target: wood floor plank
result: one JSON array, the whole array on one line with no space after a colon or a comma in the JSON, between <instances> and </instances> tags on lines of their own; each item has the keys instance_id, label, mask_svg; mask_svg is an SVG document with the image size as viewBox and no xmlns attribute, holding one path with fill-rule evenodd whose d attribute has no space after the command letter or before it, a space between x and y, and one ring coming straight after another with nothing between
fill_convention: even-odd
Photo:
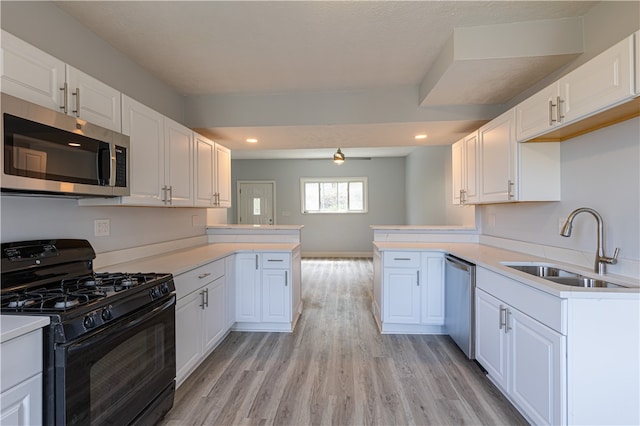
<instances>
[{"instance_id":1,"label":"wood floor plank","mask_svg":"<svg viewBox=\"0 0 640 426\"><path fill-rule=\"evenodd\" d=\"M448 336L416 335L380 335L371 312L373 269L371 259L304 259L302 263L302 293L305 309L293 333L262 333L232 332L177 391L174 406L161 424L165 426L202 425L438 425L474 424L493 425L523 425L527 423L485 376L476 363L467 359Z\"/></svg>"}]
</instances>

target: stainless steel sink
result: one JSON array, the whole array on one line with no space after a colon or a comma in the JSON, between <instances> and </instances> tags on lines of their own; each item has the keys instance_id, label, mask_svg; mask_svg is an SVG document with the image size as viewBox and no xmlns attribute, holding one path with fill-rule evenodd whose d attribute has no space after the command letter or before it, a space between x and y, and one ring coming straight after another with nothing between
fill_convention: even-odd
<instances>
[{"instance_id":1,"label":"stainless steel sink","mask_svg":"<svg viewBox=\"0 0 640 426\"><path fill-rule=\"evenodd\" d=\"M625 286L612 283L602 280L585 276L550 265L542 264L512 264L504 263L505 266L560 284L577 287L594 288L625 288Z\"/></svg>"},{"instance_id":2,"label":"stainless steel sink","mask_svg":"<svg viewBox=\"0 0 640 426\"><path fill-rule=\"evenodd\" d=\"M545 279L561 284L580 287L589 287L612 288L624 288L624 286L612 283L605 281L578 275L579 276L567 277L544 277Z\"/></svg>"}]
</instances>

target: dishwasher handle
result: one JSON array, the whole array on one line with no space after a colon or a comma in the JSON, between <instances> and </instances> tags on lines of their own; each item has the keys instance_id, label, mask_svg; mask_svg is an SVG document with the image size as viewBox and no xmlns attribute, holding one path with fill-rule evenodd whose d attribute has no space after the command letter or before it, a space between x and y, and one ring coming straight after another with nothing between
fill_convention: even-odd
<instances>
[{"instance_id":1,"label":"dishwasher handle","mask_svg":"<svg viewBox=\"0 0 640 426\"><path fill-rule=\"evenodd\" d=\"M446 261L448 265L455 268L466 272L470 272L474 265L470 264L455 257L449 255L445 256L445 261Z\"/></svg>"}]
</instances>

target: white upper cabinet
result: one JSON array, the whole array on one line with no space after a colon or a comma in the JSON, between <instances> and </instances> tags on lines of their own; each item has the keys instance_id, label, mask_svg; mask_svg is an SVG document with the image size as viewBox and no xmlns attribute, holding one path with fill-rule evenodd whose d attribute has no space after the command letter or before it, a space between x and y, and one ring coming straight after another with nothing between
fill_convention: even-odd
<instances>
[{"instance_id":1,"label":"white upper cabinet","mask_svg":"<svg viewBox=\"0 0 640 426\"><path fill-rule=\"evenodd\" d=\"M61 91L66 81L65 66L63 62L8 33L2 30L2 91L11 95L60 112L63 105Z\"/></svg>"},{"instance_id":2,"label":"white upper cabinet","mask_svg":"<svg viewBox=\"0 0 640 426\"><path fill-rule=\"evenodd\" d=\"M610 108L631 99L635 95L634 68L634 35L626 38L560 79L556 82L516 106L517 126L516 135L517 141L527 141ZM562 140L561 136L551 135L540 140Z\"/></svg>"},{"instance_id":3,"label":"white upper cabinet","mask_svg":"<svg viewBox=\"0 0 640 426\"><path fill-rule=\"evenodd\" d=\"M472 204L478 202L478 183L479 179L478 156L478 132L474 132L452 145L453 177L453 204Z\"/></svg>"},{"instance_id":4,"label":"white upper cabinet","mask_svg":"<svg viewBox=\"0 0 640 426\"><path fill-rule=\"evenodd\" d=\"M211 207L215 205L215 179L215 143L212 141L198 134L194 134L194 151L195 155L194 164L194 201L196 206L200 206Z\"/></svg>"},{"instance_id":5,"label":"white upper cabinet","mask_svg":"<svg viewBox=\"0 0 640 426\"><path fill-rule=\"evenodd\" d=\"M54 57L4 31L2 35L2 91L9 94L60 112L80 118L94 124L120 132L121 128L121 93L92 77L66 64Z\"/></svg>"},{"instance_id":6,"label":"white upper cabinet","mask_svg":"<svg viewBox=\"0 0 640 426\"><path fill-rule=\"evenodd\" d=\"M636 95L640 95L640 31L635 33L635 91Z\"/></svg>"},{"instance_id":7,"label":"white upper cabinet","mask_svg":"<svg viewBox=\"0 0 640 426\"><path fill-rule=\"evenodd\" d=\"M123 96L123 133L130 137L131 185L131 195L127 197L121 197L122 204L139 205L164 205L165 196L164 185L164 133L163 116L150 108L126 96Z\"/></svg>"},{"instance_id":8,"label":"white upper cabinet","mask_svg":"<svg viewBox=\"0 0 640 426\"><path fill-rule=\"evenodd\" d=\"M165 154L164 179L165 204L172 206L193 206L193 177L192 173L193 167L193 131L186 127L166 117L165 116L164 121L165 142L164 145Z\"/></svg>"},{"instance_id":9,"label":"white upper cabinet","mask_svg":"<svg viewBox=\"0 0 640 426\"><path fill-rule=\"evenodd\" d=\"M121 122L121 94L116 90L96 79L72 67L67 65L67 83L66 90L67 100L66 105L67 113L100 126L120 132L122 127Z\"/></svg>"},{"instance_id":10,"label":"white upper cabinet","mask_svg":"<svg viewBox=\"0 0 640 426\"><path fill-rule=\"evenodd\" d=\"M195 154L194 165L195 205L206 207L231 207L231 165L230 150L198 134L194 134Z\"/></svg>"},{"instance_id":11,"label":"white upper cabinet","mask_svg":"<svg viewBox=\"0 0 640 426\"><path fill-rule=\"evenodd\" d=\"M231 154L229 149L216 143L215 150L215 157L216 197L216 207L231 207Z\"/></svg>"},{"instance_id":12,"label":"white upper cabinet","mask_svg":"<svg viewBox=\"0 0 640 426\"><path fill-rule=\"evenodd\" d=\"M560 200L560 147L558 142L540 143L517 143L515 136L515 114L513 108L479 129L479 166L480 174L478 203L493 203L527 201L555 201Z\"/></svg>"},{"instance_id":13,"label":"white upper cabinet","mask_svg":"<svg viewBox=\"0 0 640 426\"><path fill-rule=\"evenodd\" d=\"M131 185L130 196L111 198L83 198L78 201L80 205L122 205L145 206L194 206L193 177L193 146L194 132L133 99L123 94L122 99L123 123L123 133L130 137Z\"/></svg>"},{"instance_id":14,"label":"white upper cabinet","mask_svg":"<svg viewBox=\"0 0 640 426\"><path fill-rule=\"evenodd\" d=\"M513 110L509 110L479 129L481 176L481 184L480 201L485 202L499 202L516 200L516 189L517 145L515 139L515 118Z\"/></svg>"}]
</instances>

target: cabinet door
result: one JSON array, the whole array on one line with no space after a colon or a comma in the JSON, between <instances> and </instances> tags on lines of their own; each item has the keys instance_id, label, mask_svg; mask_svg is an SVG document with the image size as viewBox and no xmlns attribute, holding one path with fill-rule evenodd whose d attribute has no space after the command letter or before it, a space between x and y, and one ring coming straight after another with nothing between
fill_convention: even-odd
<instances>
[{"instance_id":1,"label":"cabinet door","mask_svg":"<svg viewBox=\"0 0 640 426\"><path fill-rule=\"evenodd\" d=\"M216 185L216 189L217 207L231 207L231 159L230 150L223 146L217 144L215 145L216 153L215 157L216 159L216 179L215 177Z\"/></svg>"},{"instance_id":2,"label":"cabinet door","mask_svg":"<svg viewBox=\"0 0 640 426\"><path fill-rule=\"evenodd\" d=\"M67 64L66 71L68 88L67 95L68 114L81 118L89 122L118 132L122 132L121 111L121 96L120 92L98 80L68 65Z\"/></svg>"},{"instance_id":3,"label":"cabinet door","mask_svg":"<svg viewBox=\"0 0 640 426\"><path fill-rule=\"evenodd\" d=\"M226 309L227 317L227 329L230 329L234 324L236 320L236 273L235 269L236 261L236 255L235 254L225 258L225 275L227 290L227 305Z\"/></svg>"},{"instance_id":4,"label":"cabinet door","mask_svg":"<svg viewBox=\"0 0 640 426\"><path fill-rule=\"evenodd\" d=\"M464 159L463 155L464 145L464 139L452 144L452 191L453 189L452 198L453 204L457 205L462 204L463 197L460 192L464 189L464 165L463 163Z\"/></svg>"},{"instance_id":5,"label":"cabinet door","mask_svg":"<svg viewBox=\"0 0 640 426\"><path fill-rule=\"evenodd\" d=\"M291 290L289 278L289 270L275 269L263 269L262 276L262 321L267 322L282 322L287 323L291 321Z\"/></svg>"},{"instance_id":6,"label":"cabinet door","mask_svg":"<svg viewBox=\"0 0 640 426\"><path fill-rule=\"evenodd\" d=\"M2 75L2 91L11 95L57 111L62 111L63 99L61 88L63 88L65 81L65 64L61 61L12 35L6 31L2 31L1 69Z\"/></svg>"},{"instance_id":7,"label":"cabinet door","mask_svg":"<svg viewBox=\"0 0 640 426\"><path fill-rule=\"evenodd\" d=\"M227 329L226 306L226 282L225 277L221 277L206 286L205 291L205 308L203 312L204 354L216 345L225 333Z\"/></svg>"},{"instance_id":8,"label":"cabinet door","mask_svg":"<svg viewBox=\"0 0 640 426\"><path fill-rule=\"evenodd\" d=\"M510 352L509 385L509 393L512 398L527 414L534 424L566 424L566 415L564 407L566 403L564 396L566 384L566 359L563 355L566 351L566 338L517 310L509 307L507 320Z\"/></svg>"},{"instance_id":9,"label":"cabinet door","mask_svg":"<svg viewBox=\"0 0 640 426\"><path fill-rule=\"evenodd\" d=\"M384 268L383 289L383 321L391 323L416 324L420 324L420 272L419 268Z\"/></svg>"},{"instance_id":10,"label":"cabinet door","mask_svg":"<svg viewBox=\"0 0 640 426\"><path fill-rule=\"evenodd\" d=\"M163 116L150 108L128 97L123 94L123 133L130 136L131 188L131 196L122 198L123 204L146 205L164 205L164 193L161 189L164 185L164 139Z\"/></svg>"},{"instance_id":11,"label":"cabinet door","mask_svg":"<svg viewBox=\"0 0 640 426\"><path fill-rule=\"evenodd\" d=\"M421 288L421 324L443 325L445 313L444 304L444 255L440 253L423 253L421 264L422 279Z\"/></svg>"},{"instance_id":12,"label":"cabinet door","mask_svg":"<svg viewBox=\"0 0 640 426\"><path fill-rule=\"evenodd\" d=\"M464 199L464 203L475 203L479 201L479 194L478 190L479 178L479 166L478 162L479 142L479 132L475 132L464 138L463 161L463 179Z\"/></svg>"},{"instance_id":13,"label":"cabinet door","mask_svg":"<svg viewBox=\"0 0 640 426\"><path fill-rule=\"evenodd\" d=\"M42 425L42 401L43 383L42 374L40 373L1 393L0 396L0 424L5 425L25 426Z\"/></svg>"},{"instance_id":14,"label":"cabinet door","mask_svg":"<svg viewBox=\"0 0 640 426\"><path fill-rule=\"evenodd\" d=\"M567 75L560 80L560 95L563 100L561 111L564 116L563 122L569 123L593 114L630 98L634 95L634 78L633 73L634 69L633 34Z\"/></svg>"},{"instance_id":15,"label":"cabinet door","mask_svg":"<svg viewBox=\"0 0 640 426\"><path fill-rule=\"evenodd\" d=\"M506 305L498 299L479 289L476 289L476 359L487 371L489 375L503 390L507 391L507 361L508 355L506 337L502 323L504 322Z\"/></svg>"},{"instance_id":16,"label":"cabinet door","mask_svg":"<svg viewBox=\"0 0 640 426\"><path fill-rule=\"evenodd\" d=\"M525 141L548 131L557 124L557 99L559 95L559 84L556 82L530 97L515 107L516 115L516 137L517 141Z\"/></svg>"},{"instance_id":17,"label":"cabinet door","mask_svg":"<svg viewBox=\"0 0 640 426\"><path fill-rule=\"evenodd\" d=\"M479 198L481 202L506 202L517 198L516 165L517 145L515 139L515 128L514 111L510 110L479 129L480 150L481 190Z\"/></svg>"},{"instance_id":18,"label":"cabinet door","mask_svg":"<svg viewBox=\"0 0 640 426\"><path fill-rule=\"evenodd\" d=\"M259 254L244 253L236 254L236 322L259 322L261 319L261 307L259 258Z\"/></svg>"},{"instance_id":19,"label":"cabinet door","mask_svg":"<svg viewBox=\"0 0 640 426\"><path fill-rule=\"evenodd\" d=\"M215 200L214 194L215 190L215 142L195 133L194 138L194 151L195 155L194 166L194 199L195 205L210 207L214 206Z\"/></svg>"},{"instance_id":20,"label":"cabinet door","mask_svg":"<svg viewBox=\"0 0 640 426\"><path fill-rule=\"evenodd\" d=\"M189 206L193 205L193 187L192 166L193 156L192 152L193 146L193 132L186 127L176 122L165 117L164 122L165 144L165 174L164 178L165 184L169 188L167 197L169 205L178 206Z\"/></svg>"},{"instance_id":21,"label":"cabinet door","mask_svg":"<svg viewBox=\"0 0 640 426\"><path fill-rule=\"evenodd\" d=\"M192 293L177 301L176 310L176 371L177 383L180 384L198 363L202 354L202 314L204 302L204 296L203 289Z\"/></svg>"}]
</instances>

